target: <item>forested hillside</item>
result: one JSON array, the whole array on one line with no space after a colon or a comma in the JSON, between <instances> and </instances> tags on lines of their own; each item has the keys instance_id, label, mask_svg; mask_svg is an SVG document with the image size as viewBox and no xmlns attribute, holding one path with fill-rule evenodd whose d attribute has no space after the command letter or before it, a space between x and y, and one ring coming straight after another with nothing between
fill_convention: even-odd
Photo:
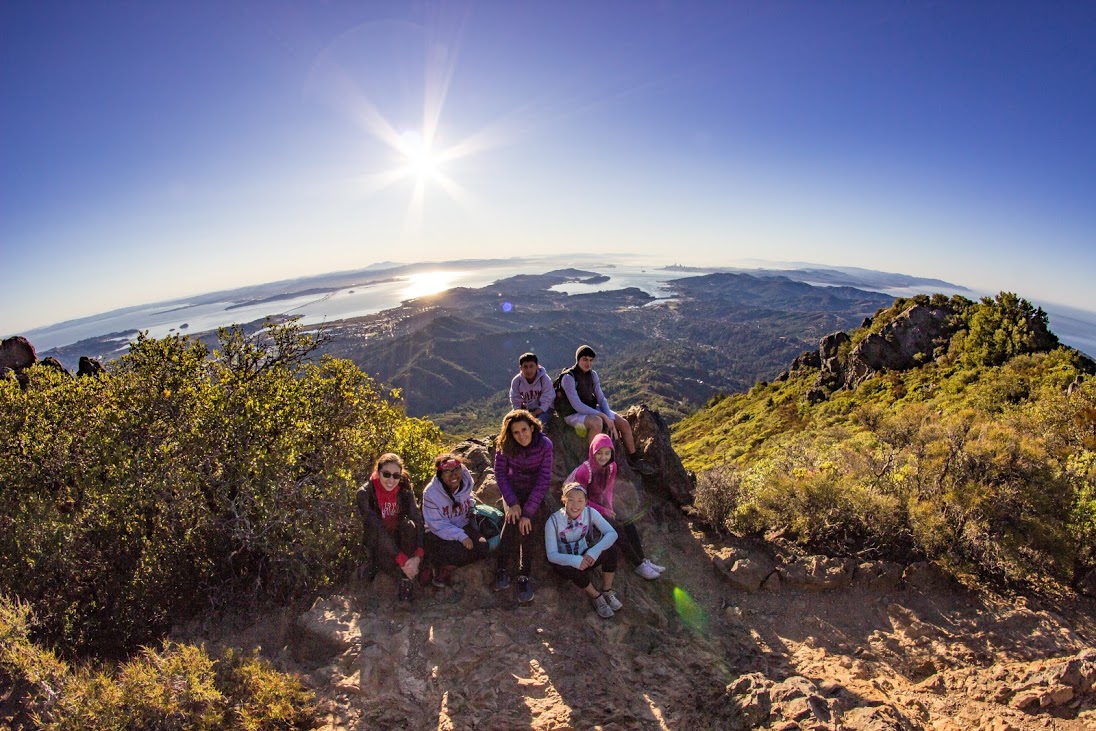
<instances>
[{"instance_id":1,"label":"forested hillside","mask_svg":"<svg viewBox=\"0 0 1096 731\"><path fill-rule=\"evenodd\" d=\"M1045 315L1017 296L1004 294L975 303L963 298L917 297L879 311L867 327L824 339L819 353L804 353L774 382L759 382L746 393L714 397L706 407L675 425L674 444L687 465L700 471L696 508L711 524L740 533L773 533L828 552L906 559L924 557L943 559L960 569L1009 580L1036 579L1043 574L1074 581L1094 567L1096 539L1096 387L1093 362L1075 350L1058 346L1046 329ZM883 362L903 351L907 361L874 370L867 355Z\"/></svg>"}]
</instances>

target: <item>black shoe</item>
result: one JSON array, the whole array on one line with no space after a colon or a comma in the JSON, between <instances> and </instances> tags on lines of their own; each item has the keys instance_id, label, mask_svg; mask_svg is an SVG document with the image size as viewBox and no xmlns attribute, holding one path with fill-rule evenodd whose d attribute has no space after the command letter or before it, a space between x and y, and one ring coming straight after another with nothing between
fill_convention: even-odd
<instances>
[{"instance_id":1,"label":"black shoe","mask_svg":"<svg viewBox=\"0 0 1096 731\"><path fill-rule=\"evenodd\" d=\"M534 593L532 587L530 578L525 576L519 576L516 581L518 595L517 598L520 603L527 603L532 601L534 597Z\"/></svg>"},{"instance_id":2,"label":"black shoe","mask_svg":"<svg viewBox=\"0 0 1096 731\"><path fill-rule=\"evenodd\" d=\"M494 584L494 591L501 591L509 588L511 584L510 578L506 570L501 568L496 571L496 576Z\"/></svg>"},{"instance_id":3,"label":"black shoe","mask_svg":"<svg viewBox=\"0 0 1096 731\"><path fill-rule=\"evenodd\" d=\"M405 605L410 604L413 593L413 583L410 579L404 578L400 578L398 586L398 602Z\"/></svg>"}]
</instances>

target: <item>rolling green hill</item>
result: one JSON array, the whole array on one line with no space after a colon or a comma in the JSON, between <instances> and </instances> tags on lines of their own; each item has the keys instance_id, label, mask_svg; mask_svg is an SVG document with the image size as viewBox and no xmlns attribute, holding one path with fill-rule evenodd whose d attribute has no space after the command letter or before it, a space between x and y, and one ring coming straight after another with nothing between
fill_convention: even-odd
<instances>
[{"instance_id":1,"label":"rolling green hill","mask_svg":"<svg viewBox=\"0 0 1096 731\"><path fill-rule=\"evenodd\" d=\"M875 315L870 325L853 331L831 362L803 357L776 381L757 383L747 392L712 398L705 407L674 425L674 444L686 465L700 472L696 509L710 524L739 533L779 531L796 542L839 553L896 557L921 556L940 558L985 575L1027 579L1044 572L1070 579L1093 567L1096 541L1096 383L1084 376L1096 372L1096 364L1075 350L1059 346L1045 328L1045 315L1014 295L1003 294L976 304L962 298L922 297L901 301ZM898 350L914 341L921 337L929 349L910 353L909 367L853 377L870 341ZM901 335L913 312L935 312L936 331L922 323ZM835 382L833 374L845 374L846 383Z\"/></svg>"}]
</instances>

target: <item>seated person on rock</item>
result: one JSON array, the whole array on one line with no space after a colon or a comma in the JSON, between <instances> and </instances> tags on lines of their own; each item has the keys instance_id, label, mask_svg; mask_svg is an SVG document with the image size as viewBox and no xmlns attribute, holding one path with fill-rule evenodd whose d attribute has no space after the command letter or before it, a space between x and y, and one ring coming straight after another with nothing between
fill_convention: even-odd
<instances>
[{"instance_id":1,"label":"seated person on rock","mask_svg":"<svg viewBox=\"0 0 1096 731\"><path fill-rule=\"evenodd\" d=\"M497 439L494 460L495 478L506 505L505 518L497 561L495 591L502 591L510 586L510 564L517 560L517 589L519 602L530 602L534 597L531 580L532 552L534 539L533 521L550 486L553 462L553 444L543 432L540 422L527 409L512 410L505 416Z\"/></svg>"},{"instance_id":2,"label":"seated person on rock","mask_svg":"<svg viewBox=\"0 0 1096 731\"><path fill-rule=\"evenodd\" d=\"M416 502L411 482L398 455L387 452L378 458L369 481L357 490L356 497L357 510L363 521L363 543L369 551L371 564L369 570L370 576L379 570L394 576L398 581L398 600L402 603L410 602L413 592L413 581L419 573L424 552L423 543L424 532L422 515Z\"/></svg>"},{"instance_id":3,"label":"seated person on rock","mask_svg":"<svg viewBox=\"0 0 1096 731\"><path fill-rule=\"evenodd\" d=\"M595 435L605 432L614 440L619 435L624 444L629 465L644 476L654 474L654 468L637 454L634 438L629 422L610 408L601 387L597 373L592 369L595 353L589 345L582 345L576 351L576 363L562 373L559 383L565 394L570 413L564 417L567 424L575 428L585 428L592 439Z\"/></svg>"},{"instance_id":4,"label":"seated person on rock","mask_svg":"<svg viewBox=\"0 0 1096 731\"><path fill-rule=\"evenodd\" d=\"M425 538L426 556L432 570L432 584L440 588L449 585L455 568L486 557L490 548L471 517L474 501L472 495L474 480L458 455L445 452L434 459L435 475L423 493L423 513L426 531Z\"/></svg>"},{"instance_id":5,"label":"seated person on rock","mask_svg":"<svg viewBox=\"0 0 1096 731\"><path fill-rule=\"evenodd\" d=\"M557 574L573 583L587 594L600 617L608 619L623 605L612 588L618 557L615 541L618 535L601 514L587 506L586 490L580 483L568 483L563 486L563 507L552 515L546 523L544 537L548 562ZM602 575L602 590L595 588L593 570L600 567ZM597 542L593 542L593 527L602 534Z\"/></svg>"},{"instance_id":6,"label":"seated person on rock","mask_svg":"<svg viewBox=\"0 0 1096 731\"><path fill-rule=\"evenodd\" d=\"M581 464L566 478L565 483L579 483L587 489L587 505L605 517L622 538L618 543L623 553L636 564L636 573L648 580L658 579L665 568L649 561L646 557L634 519L625 521L619 520L615 511L613 496L617 470L612 440L605 434L598 434L592 440L589 449L589 459Z\"/></svg>"},{"instance_id":7,"label":"seated person on rock","mask_svg":"<svg viewBox=\"0 0 1096 731\"><path fill-rule=\"evenodd\" d=\"M513 409L526 409L540 421L541 426L546 429L553 415L553 404L555 393L551 379L544 368L540 366L536 354L528 351L519 357L519 372L511 381L509 397Z\"/></svg>"}]
</instances>

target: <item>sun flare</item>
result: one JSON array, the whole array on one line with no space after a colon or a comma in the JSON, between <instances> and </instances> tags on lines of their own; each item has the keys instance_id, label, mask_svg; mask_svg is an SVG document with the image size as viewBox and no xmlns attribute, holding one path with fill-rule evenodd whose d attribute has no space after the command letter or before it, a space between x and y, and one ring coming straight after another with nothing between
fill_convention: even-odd
<instances>
[{"instance_id":1,"label":"sun flare","mask_svg":"<svg viewBox=\"0 0 1096 731\"><path fill-rule=\"evenodd\" d=\"M437 293L450 288L454 280L459 276L460 272L452 271L433 271L413 274L408 278L407 286L402 295L402 299L411 299Z\"/></svg>"},{"instance_id":2,"label":"sun flare","mask_svg":"<svg viewBox=\"0 0 1096 731\"><path fill-rule=\"evenodd\" d=\"M422 181L436 178L440 174L439 165L439 157L433 150L429 141L423 139L421 134L413 130L409 130L401 134L399 140L399 150L406 159L407 171L418 180Z\"/></svg>"}]
</instances>

